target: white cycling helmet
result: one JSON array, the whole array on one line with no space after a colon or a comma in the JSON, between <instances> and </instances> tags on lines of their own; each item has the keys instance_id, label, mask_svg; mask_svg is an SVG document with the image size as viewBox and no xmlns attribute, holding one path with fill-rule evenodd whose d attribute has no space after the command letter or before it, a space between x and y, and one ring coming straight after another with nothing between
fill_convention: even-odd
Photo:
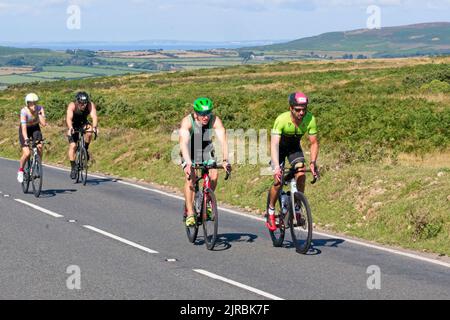
<instances>
[{"instance_id":1,"label":"white cycling helmet","mask_svg":"<svg viewBox=\"0 0 450 320\"><path fill-rule=\"evenodd\" d=\"M39 97L34 93L30 93L26 95L25 100L26 105L29 102L35 102L39 101Z\"/></svg>"}]
</instances>

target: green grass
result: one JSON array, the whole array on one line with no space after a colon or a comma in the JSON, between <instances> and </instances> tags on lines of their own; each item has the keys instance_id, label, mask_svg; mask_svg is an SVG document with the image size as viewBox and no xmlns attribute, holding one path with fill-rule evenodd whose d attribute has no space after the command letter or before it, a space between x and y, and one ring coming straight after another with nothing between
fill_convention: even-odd
<instances>
[{"instance_id":1,"label":"green grass","mask_svg":"<svg viewBox=\"0 0 450 320\"><path fill-rule=\"evenodd\" d=\"M171 152L177 142L170 139L172 131L177 128L183 116L190 112L192 102L196 97L205 95L211 97L215 103L215 109L227 128L258 129L270 129L276 116L287 109L287 95L294 90L304 90L311 98L310 110L317 118L320 135L321 151L319 162L322 166L323 178L317 185L307 187L307 195L314 211L314 221L320 228L392 245L450 255L449 239L450 231L450 166L448 161L440 168L419 167L398 163L397 154L402 153L413 155L450 154L450 97L443 91L447 86L434 86L432 91L423 85L429 83L449 83L448 58L323 62L299 62L252 66L241 66L169 73L103 77L29 85L17 85L0 92L0 155L18 158L17 131L17 113L21 106L24 93L34 91L39 94L53 128L44 130L44 134L53 142L47 151L46 160L67 165L66 150L67 144L62 135L66 105L78 89L88 90L99 107L101 136L92 146L95 170L126 177L136 178L178 188L182 187L183 182L181 169L171 162ZM272 178L259 175L261 166L257 165L235 165L232 180L225 183L221 180L217 192L220 201L258 211L264 210L266 194Z\"/></svg>"}]
</instances>

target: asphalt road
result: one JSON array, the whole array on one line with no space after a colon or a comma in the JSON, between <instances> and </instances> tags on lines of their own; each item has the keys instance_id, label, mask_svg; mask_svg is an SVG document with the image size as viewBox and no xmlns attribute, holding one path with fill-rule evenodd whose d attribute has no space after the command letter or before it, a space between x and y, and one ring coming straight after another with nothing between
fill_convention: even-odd
<instances>
[{"instance_id":1,"label":"asphalt road","mask_svg":"<svg viewBox=\"0 0 450 320\"><path fill-rule=\"evenodd\" d=\"M179 198L144 189L109 178L90 177L87 185L74 184L66 171L45 167L45 177L42 196L38 199L31 194L23 194L20 186L16 180L17 162L0 158L0 299L175 299L188 300L197 299L236 300L277 299L301 300L308 299L450 299L450 267L359 245L343 239L317 235L313 236L313 250L307 255L297 254L290 244L288 235L285 248L274 248L263 222L255 219L221 210L219 224L220 240L214 251L208 251L203 243L201 229L196 244L189 244L182 221L182 202ZM376 266L380 272L379 282L373 280L374 275L369 266ZM379 288L369 289L368 284L379 284Z\"/></svg>"}]
</instances>

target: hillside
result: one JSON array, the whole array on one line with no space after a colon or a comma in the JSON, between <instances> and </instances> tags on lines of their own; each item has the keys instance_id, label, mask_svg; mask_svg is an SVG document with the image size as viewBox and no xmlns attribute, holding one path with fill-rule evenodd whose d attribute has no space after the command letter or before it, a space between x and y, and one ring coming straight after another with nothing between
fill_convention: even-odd
<instances>
[{"instance_id":1,"label":"hillside","mask_svg":"<svg viewBox=\"0 0 450 320\"><path fill-rule=\"evenodd\" d=\"M440 22L393 27L384 27L380 29L364 29L342 32L335 32L325 33L317 36L299 39L285 43L265 46L243 48L242 50L274 51L295 50L309 51L314 50L326 51L353 52L366 52L370 53L372 57L403 56L408 56L426 54L450 54L450 22Z\"/></svg>"},{"instance_id":2,"label":"hillside","mask_svg":"<svg viewBox=\"0 0 450 320\"><path fill-rule=\"evenodd\" d=\"M17 139L18 114L26 92L35 91L40 95L52 127L44 129L44 134L52 143L47 149L45 161L67 165L66 153L67 143L63 135L65 107L78 89L88 90L99 107L101 135L92 146L93 169L118 176L140 179L180 190L183 182L181 169L170 160L178 137L172 134L185 114L191 111L192 100L205 95L213 99L218 114L228 129L265 129L269 132L277 115L286 110L288 93L303 89L311 98L310 111L317 117L321 147L319 162L322 168L322 180L315 186L308 185L307 193L312 205L316 227L383 243L450 255L450 178L450 80L449 57L436 58L390 59L347 61L296 62L156 74L130 75L12 86L0 93L0 155L18 158L19 149ZM267 190L272 178L260 174L260 169L267 167L267 162L252 164L246 158L245 164L235 165L232 179L225 184L222 179L217 193L221 201L257 212L264 209Z\"/></svg>"}]
</instances>

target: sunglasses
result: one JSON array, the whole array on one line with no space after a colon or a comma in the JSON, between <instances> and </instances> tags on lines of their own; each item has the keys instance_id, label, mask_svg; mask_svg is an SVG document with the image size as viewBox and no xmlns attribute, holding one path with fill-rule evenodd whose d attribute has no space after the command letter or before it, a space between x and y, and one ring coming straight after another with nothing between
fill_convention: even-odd
<instances>
[{"instance_id":1,"label":"sunglasses","mask_svg":"<svg viewBox=\"0 0 450 320\"><path fill-rule=\"evenodd\" d=\"M200 116L204 117L209 116L211 116L212 113L209 111L205 112L196 112L197 115Z\"/></svg>"},{"instance_id":2,"label":"sunglasses","mask_svg":"<svg viewBox=\"0 0 450 320\"><path fill-rule=\"evenodd\" d=\"M307 112L307 108L306 107L300 108L295 108L294 106L293 111L296 113L305 112L305 113Z\"/></svg>"}]
</instances>

